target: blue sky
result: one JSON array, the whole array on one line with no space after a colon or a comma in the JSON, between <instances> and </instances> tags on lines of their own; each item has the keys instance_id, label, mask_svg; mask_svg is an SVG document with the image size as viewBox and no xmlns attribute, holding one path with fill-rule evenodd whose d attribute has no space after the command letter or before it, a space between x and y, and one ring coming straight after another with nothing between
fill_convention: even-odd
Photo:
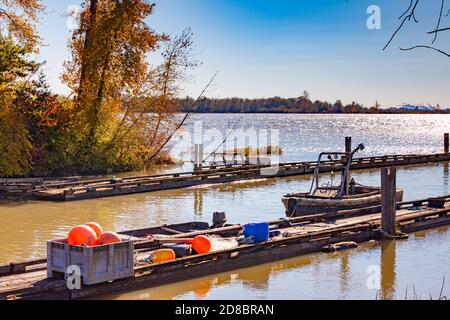
<instances>
[{"instance_id":1,"label":"blue sky","mask_svg":"<svg viewBox=\"0 0 450 320\"><path fill-rule=\"evenodd\" d=\"M208 95L212 97L268 97L272 96L295 97L308 89L313 99L333 101L340 99L347 103L356 101L372 107L377 99L383 106L398 105L404 103L430 103L450 107L450 59L428 50L401 52L399 46L407 47L417 44L430 44L431 39L424 32L434 29L441 1L429 0L417 9L419 24L408 23L387 51L382 51L383 46L399 22L398 17L408 6L410 0L319 0L161 0L156 2L156 12L146 22L157 31L174 35L189 27L193 29L198 58L204 64L193 73L193 78L184 84L185 94L197 95L214 72L219 71L214 88ZM47 14L42 19L40 29L46 45L41 51L42 58L48 62L45 68L50 83L57 92L63 93L67 90L59 79L63 62L68 58L67 43L70 33L66 25L65 10L72 5L80 5L81 1L71 0L46 0ZM369 30L366 26L368 6L374 4L381 8L382 30ZM449 39L442 35L435 45L445 49ZM442 22L443 27L450 25L450 17L445 17Z\"/></svg>"}]
</instances>

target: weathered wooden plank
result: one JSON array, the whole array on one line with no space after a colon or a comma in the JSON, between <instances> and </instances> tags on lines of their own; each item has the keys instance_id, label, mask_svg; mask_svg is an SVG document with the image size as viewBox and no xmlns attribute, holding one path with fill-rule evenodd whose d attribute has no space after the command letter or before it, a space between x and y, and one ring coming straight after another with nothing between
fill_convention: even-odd
<instances>
[{"instance_id":1,"label":"weathered wooden plank","mask_svg":"<svg viewBox=\"0 0 450 320\"><path fill-rule=\"evenodd\" d=\"M8 265L4 265L0 266L0 277L5 275L9 275L10 273L10 264L6 264Z\"/></svg>"},{"instance_id":2,"label":"weathered wooden plank","mask_svg":"<svg viewBox=\"0 0 450 320\"><path fill-rule=\"evenodd\" d=\"M400 230L405 233L411 233L423 230L435 228L448 225L450 224L450 216L446 215L438 218L431 219L427 219L425 220L420 222L410 223L401 224L400 226Z\"/></svg>"},{"instance_id":3,"label":"weathered wooden plank","mask_svg":"<svg viewBox=\"0 0 450 320\"><path fill-rule=\"evenodd\" d=\"M270 176L262 175L261 170L269 168L269 165L249 165L202 170L202 173L190 172L139 177L124 178L123 181L113 183L110 179L102 179L87 181L56 183L48 184L44 188L22 193L35 197L41 200L60 201L73 201L123 195L189 187L205 184L218 184L250 179L284 177L310 174L314 169L316 164L312 162L293 162L279 165L280 169L276 174ZM355 158L351 167L352 170L372 169L377 168L444 161L450 161L450 153L430 155L391 155L380 157ZM327 172L341 170L344 166L338 161L325 161L321 172ZM73 188L68 191L68 187Z\"/></svg>"}]
</instances>

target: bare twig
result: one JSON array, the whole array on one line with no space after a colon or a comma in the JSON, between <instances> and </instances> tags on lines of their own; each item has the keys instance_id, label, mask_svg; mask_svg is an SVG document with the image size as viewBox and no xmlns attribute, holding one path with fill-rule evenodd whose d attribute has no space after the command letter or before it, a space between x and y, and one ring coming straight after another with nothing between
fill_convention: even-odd
<instances>
[{"instance_id":1,"label":"bare twig","mask_svg":"<svg viewBox=\"0 0 450 320\"><path fill-rule=\"evenodd\" d=\"M241 119L241 118L236 121L231 130L222 142L208 157L203 160L203 162L205 162L219 150L221 146L225 144L231 134L236 128L239 123L240 123Z\"/></svg>"},{"instance_id":2,"label":"bare twig","mask_svg":"<svg viewBox=\"0 0 450 320\"><path fill-rule=\"evenodd\" d=\"M403 19L400 25L395 31L392 35L389 40L386 44L383 49L383 52L387 48L407 21L410 21L413 17L413 20L417 23L418 21L415 16L415 11L419 2L419 0L415 0L415 3L413 7L412 4L411 4L407 11L402 15ZM409 15L405 13L409 12L410 11Z\"/></svg>"},{"instance_id":3,"label":"bare twig","mask_svg":"<svg viewBox=\"0 0 450 320\"><path fill-rule=\"evenodd\" d=\"M192 112L187 112L183 119L182 120L175 129L167 138L161 146L149 157L147 162L150 162L162 151L172 138L175 133L182 127L189 117L191 113ZM203 96L204 94L214 81L218 73L217 71L212 77L208 83L197 98L192 104L188 110L191 110L198 102Z\"/></svg>"},{"instance_id":4,"label":"bare twig","mask_svg":"<svg viewBox=\"0 0 450 320\"><path fill-rule=\"evenodd\" d=\"M410 4L408 8L399 18L400 21L407 13L408 13L411 8L413 4L413 1L415 0L410 0Z\"/></svg>"},{"instance_id":5,"label":"bare twig","mask_svg":"<svg viewBox=\"0 0 450 320\"><path fill-rule=\"evenodd\" d=\"M450 27L446 27L446 28L437 29L429 32L427 34L439 33L440 32L449 31L450 29Z\"/></svg>"},{"instance_id":6,"label":"bare twig","mask_svg":"<svg viewBox=\"0 0 450 320\"><path fill-rule=\"evenodd\" d=\"M408 51L413 50L419 48L424 48L433 50L442 54L450 58L450 53L448 53L437 48L425 45L418 45L408 48L400 48L400 50L404 51Z\"/></svg>"},{"instance_id":7,"label":"bare twig","mask_svg":"<svg viewBox=\"0 0 450 320\"><path fill-rule=\"evenodd\" d=\"M416 16L416 10L418 6L420 0L411 0L407 9L399 18L401 22L397 29L395 30L386 44L383 49L384 51L391 44L393 40L404 26L406 22L413 20L414 22L418 23ZM440 0L441 2L439 13L435 30L426 33L433 36L432 44L434 44L438 37L438 33L450 30L450 27L441 28L442 18L448 16L450 12L448 9L448 13L444 16L445 0ZM450 54L443 50L433 46L423 45L418 45L407 48L399 48L403 51L408 51L413 50L419 48L423 48L430 49L446 56L450 58Z\"/></svg>"},{"instance_id":8,"label":"bare twig","mask_svg":"<svg viewBox=\"0 0 450 320\"><path fill-rule=\"evenodd\" d=\"M438 21L436 29L437 31L440 27L441 21L443 13L444 6L445 0L441 0L441 7ZM438 33L436 33L438 32L434 33L434 38L432 42L434 44L437 39Z\"/></svg>"}]
</instances>

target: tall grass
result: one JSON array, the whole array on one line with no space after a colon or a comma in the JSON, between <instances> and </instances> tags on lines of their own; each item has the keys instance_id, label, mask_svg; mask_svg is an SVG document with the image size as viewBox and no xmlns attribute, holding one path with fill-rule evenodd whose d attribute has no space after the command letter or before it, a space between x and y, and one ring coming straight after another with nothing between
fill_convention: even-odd
<instances>
[{"instance_id":1,"label":"tall grass","mask_svg":"<svg viewBox=\"0 0 450 320\"><path fill-rule=\"evenodd\" d=\"M270 145L268 146L256 148L250 147L240 148L236 148L232 150L228 150L224 152L227 153L235 153L240 154L246 157L257 156L271 156L276 155L280 156L283 154L283 150L280 146L274 145Z\"/></svg>"}]
</instances>

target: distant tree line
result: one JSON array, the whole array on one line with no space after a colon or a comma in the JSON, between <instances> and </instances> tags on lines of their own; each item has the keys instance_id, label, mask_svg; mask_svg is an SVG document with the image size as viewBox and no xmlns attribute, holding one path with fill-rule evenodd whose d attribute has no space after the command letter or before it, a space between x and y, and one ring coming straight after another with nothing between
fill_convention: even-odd
<instances>
[{"instance_id":1,"label":"distant tree line","mask_svg":"<svg viewBox=\"0 0 450 320\"><path fill-rule=\"evenodd\" d=\"M338 100L333 103L325 102L317 100L313 101L309 99L309 95L305 92L301 97L295 98L284 98L278 97L254 99L234 98L228 98L220 99L204 97L194 105L192 97L187 97L179 101L183 112L202 113L323 113L346 114L357 114L361 113L366 114L395 113L450 113L450 109L431 108L428 110L424 110L418 107L417 110L394 108L382 109L378 103L371 107L365 107L364 105L354 102L350 104L345 104Z\"/></svg>"}]
</instances>

